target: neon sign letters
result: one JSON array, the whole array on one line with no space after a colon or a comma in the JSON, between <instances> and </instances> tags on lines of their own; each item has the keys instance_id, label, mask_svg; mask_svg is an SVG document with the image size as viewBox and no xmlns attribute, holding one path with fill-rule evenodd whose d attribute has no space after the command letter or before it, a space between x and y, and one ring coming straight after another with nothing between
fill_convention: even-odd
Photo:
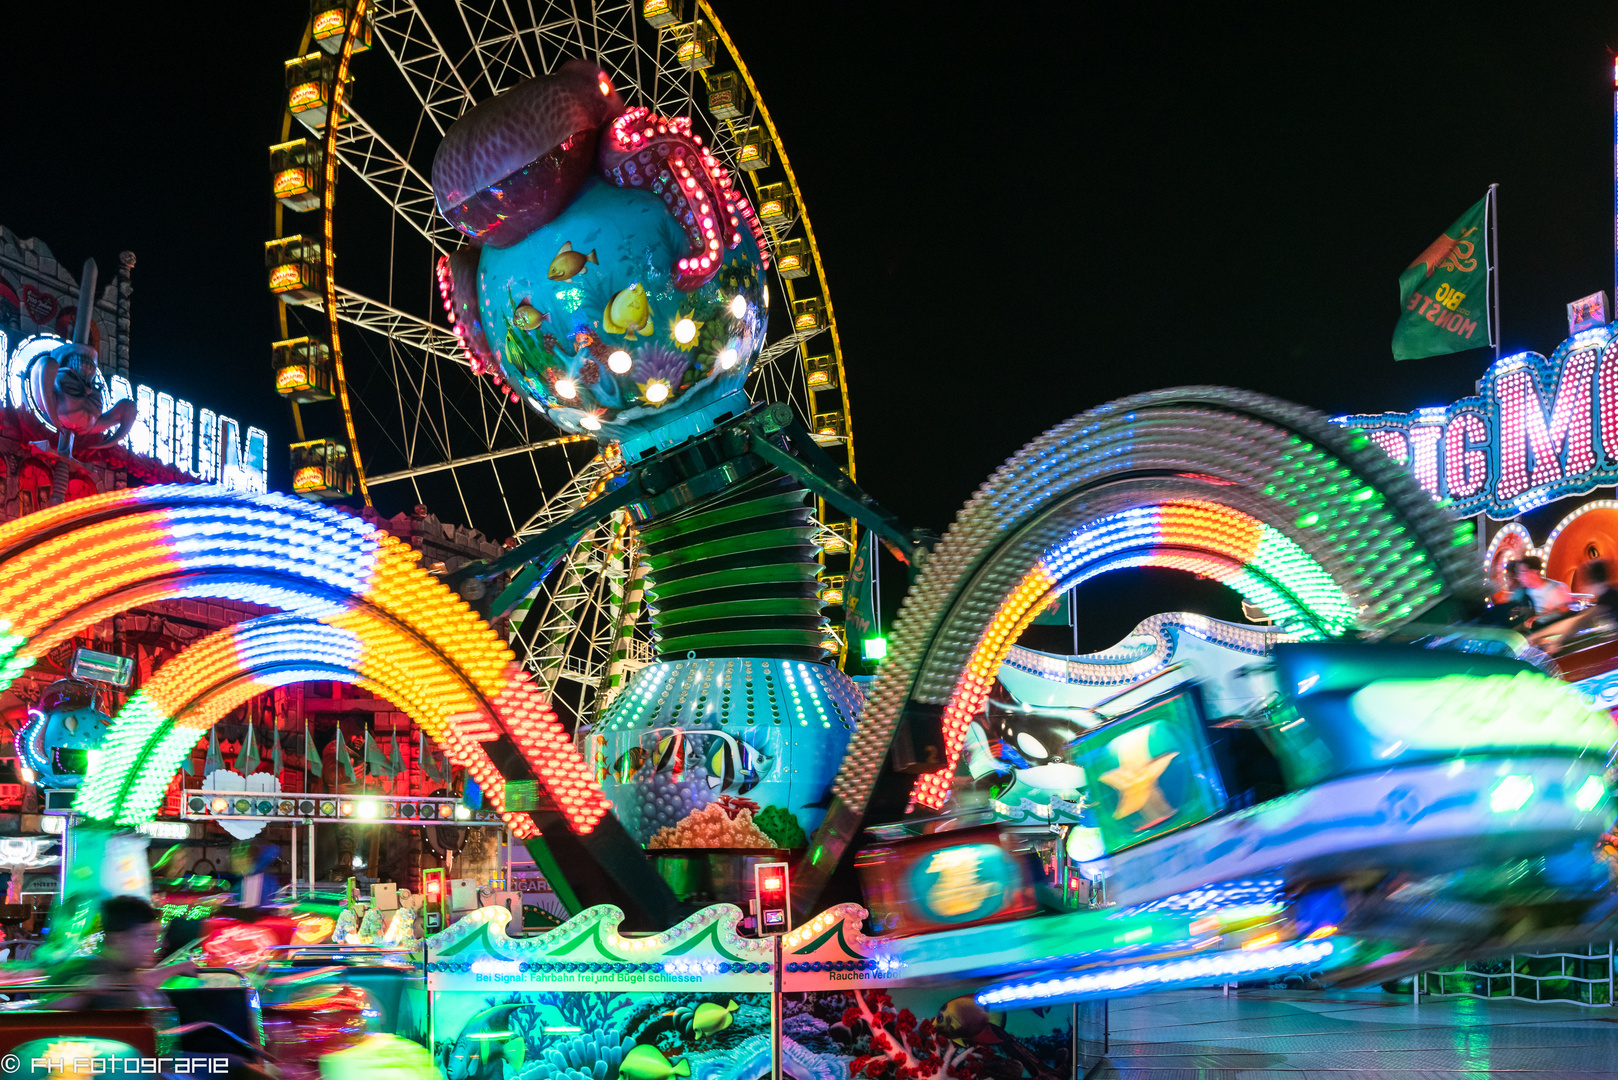
<instances>
[{"instance_id":1,"label":"neon sign letters","mask_svg":"<svg viewBox=\"0 0 1618 1080\"><path fill-rule=\"evenodd\" d=\"M207 409L196 410L192 403L142 385L134 385L119 375L108 380L109 404L123 399L135 399L139 416L124 444L136 455L155 460L206 483L219 483L227 489L260 494L267 490L267 433L249 426L244 435L239 421ZM30 359L64 343L64 339L51 334L35 334L22 339L13 351L8 349L7 335L0 331L0 369L4 374L3 403L19 410L27 410L22 384ZM45 417L35 417L50 427Z\"/></svg>"},{"instance_id":2,"label":"neon sign letters","mask_svg":"<svg viewBox=\"0 0 1618 1080\"><path fill-rule=\"evenodd\" d=\"M1410 467L1420 485L1460 515L1483 513L1494 519L1509 519L1552 500L1618 482L1618 336L1612 327L1600 327L1569 337L1547 358L1536 353L1521 353L1498 360L1478 383L1479 392L1442 409L1337 417L1336 422L1361 429L1395 461Z\"/></svg>"}]
</instances>

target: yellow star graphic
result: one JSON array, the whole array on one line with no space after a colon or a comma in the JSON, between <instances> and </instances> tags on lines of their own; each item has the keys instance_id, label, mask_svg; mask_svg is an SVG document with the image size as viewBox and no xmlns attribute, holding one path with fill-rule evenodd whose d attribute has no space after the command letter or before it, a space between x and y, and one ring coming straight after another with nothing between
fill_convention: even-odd
<instances>
[{"instance_id":1,"label":"yellow star graphic","mask_svg":"<svg viewBox=\"0 0 1618 1080\"><path fill-rule=\"evenodd\" d=\"M1118 736L1111 744L1119 763L1118 767L1100 775L1099 780L1118 791L1117 804L1113 812L1114 820L1121 820L1139 812L1146 820L1134 830L1143 831L1167 820L1176 813L1176 808L1167 802L1157 783L1161 775L1178 753L1174 752L1152 757L1147 745L1151 728L1150 724Z\"/></svg>"}]
</instances>

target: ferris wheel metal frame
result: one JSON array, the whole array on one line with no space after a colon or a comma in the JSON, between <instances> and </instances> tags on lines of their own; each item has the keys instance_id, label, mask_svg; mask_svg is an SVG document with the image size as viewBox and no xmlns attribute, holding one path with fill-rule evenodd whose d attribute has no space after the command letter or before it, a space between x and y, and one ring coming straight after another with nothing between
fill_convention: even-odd
<instances>
[{"instance_id":1,"label":"ferris wheel metal frame","mask_svg":"<svg viewBox=\"0 0 1618 1080\"><path fill-rule=\"evenodd\" d=\"M427 243L435 260L458 248L464 238L438 214L420 139L442 135L467 109L573 57L590 59L609 71L629 105L644 104L658 114L689 116L720 163L749 177L752 201L773 211L764 221L778 295L786 300L749 381L753 397L788 403L823 447L842 450L852 479L855 456L843 353L824 267L795 173L756 82L708 0L695 0L685 19L681 0L619 0L590 3L478 0L331 0L313 5L299 55L309 52L322 13L341 11L343 38L334 60L327 123L311 128L322 140L324 179L320 194L325 315L343 425L361 496L371 505L371 489L448 471L460 492L460 470L488 467L517 537L534 535L601 493L619 465L611 447L576 465L566 447L589 440L557 433L483 377L474 375L455 335L432 307L418 315L392 293L383 301L340 283L335 263L339 165L389 209L392 229L406 228ZM538 607L511 643L547 695L577 720L588 721L612 696L625 674L651 658L644 626L638 626L640 568L635 533L622 515L585 535L518 613ZM348 328L387 342L404 466L368 474L355 417L372 404L352 391L342 341ZM388 59L420 107L411 139L391 138L351 99L355 55L362 46ZM519 516L508 500L497 462L526 456L538 481L542 466L567 474L533 512ZM821 501L819 538L834 560L855 548L856 527ZM730 86L728 118L708 110L716 81ZM830 350L811 358L807 345L825 334ZM453 411L445 402L452 384L461 396ZM288 337L287 304L280 305L282 337ZM466 402L466 382L475 383L475 410ZM291 130L291 110L283 114L282 141ZM474 438L470 452L456 452L469 431ZM283 236L284 217L278 202L275 234ZM300 441L305 438L303 417L293 405ZM782 272L780 254L796 255Z\"/></svg>"}]
</instances>

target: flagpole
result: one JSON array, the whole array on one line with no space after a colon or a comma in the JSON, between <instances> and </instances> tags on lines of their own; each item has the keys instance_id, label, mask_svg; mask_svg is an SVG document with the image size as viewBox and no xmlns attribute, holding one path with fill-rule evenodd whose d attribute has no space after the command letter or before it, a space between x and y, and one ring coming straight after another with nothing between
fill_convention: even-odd
<instances>
[{"instance_id":1,"label":"flagpole","mask_svg":"<svg viewBox=\"0 0 1618 1080\"><path fill-rule=\"evenodd\" d=\"M1500 293L1498 277L1498 183L1488 186L1488 277L1492 293L1492 309L1491 332L1496 364L1500 358L1503 335L1500 323ZM1488 523L1487 514L1481 510L1474 520L1474 533L1477 556L1487 562Z\"/></svg>"},{"instance_id":2,"label":"flagpole","mask_svg":"<svg viewBox=\"0 0 1618 1080\"><path fill-rule=\"evenodd\" d=\"M1500 323L1500 294L1498 268L1498 184L1490 184L1488 191L1489 229L1489 277L1492 287L1493 311L1492 328L1496 362L1499 360L1503 336Z\"/></svg>"},{"instance_id":3,"label":"flagpole","mask_svg":"<svg viewBox=\"0 0 1618 1080\"><path fill-rule=\"evenodd\" d=\"M878 638L883 636L881 612L879 545L875 533L868 529L868 545L870 552L868 573L870 577L872 588L872 609L871 618Z\"/></svg>"},{"instance_id":4,"label":"flagpole","mask_svg":"<svg viewBox=\"0 0 1618 1080\"><path fill-rule=\"evenodd\" d=\"M1072 655L1078 655L1079 651L1078 644L1077 614L1076 603L1076 590L1070 589L1067 594L1070 625L1072 633Z\"/></svg>"}]
</instances>

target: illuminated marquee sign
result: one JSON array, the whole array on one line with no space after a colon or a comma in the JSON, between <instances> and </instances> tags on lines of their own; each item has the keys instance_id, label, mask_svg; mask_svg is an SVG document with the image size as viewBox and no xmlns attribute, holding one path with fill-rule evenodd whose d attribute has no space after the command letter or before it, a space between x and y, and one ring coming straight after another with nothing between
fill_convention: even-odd
<instances>
[{"instance_id":1,"label":"illuminated marquee sign","mask_svg":"<svg viewBox=\"0 0 1618 1080\"><path fill-rule=\"evenodd\" d=\"M124 443L136 455L155 460L206 483L218 483L229 489L258 494L267 491L267 433L251 426L244 433L238 421L142 385L132 386L126 378L115 376L109 380L107 406L126 398L136 401L138 417ZM4 358L4 403L17 410L28 410L22 384L30 360L66 342L53 334L35 334L24 338L11 350L5 333L0 330L0 358Z\"/></svg>"},{"instance_id":2,"label":"illuminated marquee sign","mask_svg":"<svg viewBox=\"0 0 1618 1080\"><path fill-rule=\"evenodd\" d=\"M1563 342L1549 358L1530 352L1499 359L1486 373L1475 396L1464 398L1445 408L1340 417L1335 422L1361 429L1394 460L1409 467L1420 485L1462 516L1483 513L1495 519L1510 519L1551 500L1618 483L1618 336L1611 325L1581 332Z\"/></svg>"}]
</instances>

